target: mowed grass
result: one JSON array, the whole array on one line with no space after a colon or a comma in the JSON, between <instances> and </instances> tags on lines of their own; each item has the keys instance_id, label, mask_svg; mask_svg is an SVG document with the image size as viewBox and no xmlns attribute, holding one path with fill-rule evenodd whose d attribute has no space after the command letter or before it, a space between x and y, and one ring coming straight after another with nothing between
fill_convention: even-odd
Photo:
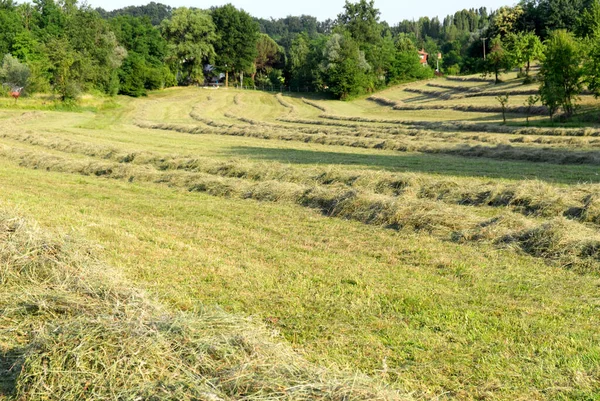
<instances>
[{"instance_id":1,"label":"mowed grass","mask_svg":"<svg viewBox=\"0 0 600 401\"><path fill-rule=\"evenodd\" d=\"M513 253L441 242L424 235L397 233L341 220L331 220L301 208L222 199L151 186L21 169L3 162L0 183L4 200L47 227L70 229L104 245L108 261L124 269L126 275L178 309L190 309L200 303L222 305L226 310L256 315L278 329L313 361L355 366L427 398L444 393L461 398L565 398L597 391L599 353L597 326L599 279L580 276ZM559 385L561 389L546 394L539 389Z\"/></svg>"},{"instance_id":2,"label":"mowed grass","mask_svg":"<svg viewBox=\"0 0 600 401\"><path fill-rule=\"evenodd\" d=\"M299 352L315 363L358 369L420 399L541 399L547 400L594 399L600 391L600 277L594 270L584 273L539 257L528 256L516 246L443 240L427 230L395 229L327 216L323 213L278 198L264 202L232 196L215 196L189 191L170 180L180 170L194 174L193 162L166 169L171 159L203 158L235 165L295 171L298 176L332 170L351 176L363 174L414 174L422 184L433 183L431 201L445 208L444 195L488 180L491 185L529 185L532 177L559 191L570 191L576 183L597 183L598 167L584 163L558 164L371 149L210 133L200 135L138 128L136 120L202 126L189 115L194 109L207 119L229 124L245 124L248 132L259 129L226 116L231 113L271 124L268 129L277 132L278 118L291 112L273 94L230 91L208 91L194 88L163 91L144 99L119 99L120 108L94 113L60 113L46 112L28 117L18 112L5 118L20 119L10 134L0 139L0 145L29 151L34 157L56 156L68 161L91 159L101 163L114 162L111 153L142 155L148 151L165 160L152 166L124 160L121 165L163 171L162 181L114 179L78 174L76 170L51 171L11 158L8 150L0 161L0 191L3 202L56 233L75 233L102 245L105 261L122 270L128 279L151 292L173 310L195 310L200 305L217 305L229 312L251 315L278 332ZM398 112L420 121L420 114L387 109L365 99L346 104L316 99L335 115L370 116L376 107L382 118L398 118ZM318 120L323 112L298 98L284 97L297 117ZM451 209L470 216L497 216L492 207L458 205ZM50 142L69 139L71 148L51 148ZM546 215L529 215L525 218L537 224L547 221ZM100 149L95 156L77 147L76 143ZM455 181L448 191L434 183ZM451 118L468 117L471 113L451 112ZM17 132L31 136L34 142L13 136ZM365 129L376 130L379 124L364 123ZM597 226L580 224L595 233ZM399 196L393 201L400 204L407 200ZM251 178L239 174L240 183Z\"/></svg>"}]
</instances>

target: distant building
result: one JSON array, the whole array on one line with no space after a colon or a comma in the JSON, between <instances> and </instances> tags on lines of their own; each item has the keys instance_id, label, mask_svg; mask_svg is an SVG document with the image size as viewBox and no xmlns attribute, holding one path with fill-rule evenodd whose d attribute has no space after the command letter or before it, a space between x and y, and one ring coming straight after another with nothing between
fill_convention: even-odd
<instances>
[{"instance_id":1,"label":"distant building","mask_svg":"<svg viewBox=\"0 0 600 401\"><path fill-rule=\"evenodd\" d=\"M423 50L425 49L421 49L418 53L420 58L420 61L421 65L426 66L428 65L427 58L428 60L428 53Z\"/></svg>"}]
</instances>

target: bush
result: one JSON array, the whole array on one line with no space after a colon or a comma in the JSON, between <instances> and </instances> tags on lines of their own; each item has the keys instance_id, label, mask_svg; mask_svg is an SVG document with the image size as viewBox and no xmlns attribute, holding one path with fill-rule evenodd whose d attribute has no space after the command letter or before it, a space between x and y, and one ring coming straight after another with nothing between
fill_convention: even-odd
<instances>
[{"instance_id":1,"label":"bush","mask_svg":"<svg viewBox=\"0 0 600 401\"><path fill-rule=\"evenodd\" d=\"M248 77L244 77L243 81L243 85L249 87L253 87L255 86L255 82L253 78L249 76Z\"/></svg>"},{"instance_id":2,"label":"bush","mask_svg":"<svg viewBox=\"0 0 600 401\"><path fill-rule=\"evenodd\" d=\"M6 54L2 61L2 66L0 70L0 79L3 85L11 87L9 89L16 87L27 88L31 74L29 67L10 54Z\"/></svg>"}]
</instances>

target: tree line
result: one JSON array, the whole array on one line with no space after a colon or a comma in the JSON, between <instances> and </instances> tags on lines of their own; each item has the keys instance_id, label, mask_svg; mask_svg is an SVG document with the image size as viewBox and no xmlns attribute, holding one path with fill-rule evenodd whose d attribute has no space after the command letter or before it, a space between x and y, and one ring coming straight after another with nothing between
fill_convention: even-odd
<instances>
[{"instance_id":1,"label":"tree line","mask_svg":"<svg viewBox=\"0 0 600 401\"><path fill-rule=\"evenodd\" d=\"M529 70L534 60L541 60L541 97L551 110L562 109L569 113L577 91L586 85L593 91L600 87L600 44L598 30L600 15L598 0L524 0L515 6L489 11L485 8L463 10L442 19L425 17L391 26L381 19L381 14L372 0L347 1L336 19L323 21L306 15L267 20L256 18L230 4L205 10L183 7L175 9L159 3L110 11L92 8L75 0L35 0L31 3L18 4L11 0L0 0L0 54L4 55L0 72L0 79L5 86L25 87L26 93L55 91L64 100L74 99L80 91L98 91L108 94L144 95L147 91L177 85L201 84L212 77L247 86L287 86L309 91L323 91L342 99L373 92L394 84L432 77L438 52L443 55L439 68L445 74L476 73L493 74L498 78L502 71L519 66L526 81L534 80ZM422 48L430 55L430 66L423 66L417 51ZM573 73L573 77L565 78L559 71ZM552 51L560 51L560 57L554 57Z\"/></svg>"},{"instance_id":2,"label":"tree line","mask_svg":"<svg viewBox=\"0 0 600 401\"><path fill-rule=\"evenodd\" d=\"M212 76L222 76L247 86L286 85L313 91L327 91L340 99L377 90L390 84L433 76L433 70L421 67L415 43L404 38L396 39L388 25L380 21L380 12L374 6L373 1L347 2L342 12L335 21L318 22L313 16L289 17L277 22L257 19L230 4L205 10L183 7L175 9L158 3L112 11L92 8L75 0L35 0L31 3L18 4L12 0L0 0L0 51L3 56L0 79L5 87L24 87L26 93L55 91L64 100L75 99L80 91L98 91L108 94L144 95L147 91L170 86L200 84Z\"/></svg>"}]
</instances>

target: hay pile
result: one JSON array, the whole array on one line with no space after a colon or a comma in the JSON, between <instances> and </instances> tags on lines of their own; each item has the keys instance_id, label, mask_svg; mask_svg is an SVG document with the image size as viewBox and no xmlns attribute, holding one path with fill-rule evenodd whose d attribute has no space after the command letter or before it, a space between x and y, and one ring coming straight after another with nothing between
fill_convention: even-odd
<instances>
[{"instance_id":1,"label":"hay pile","mask_svg":"<svg viewBox=\"0 0 600 401\"><path fill-rule=\"evenodd\" d=\"M0 368L3 368L0 394L15 400L197 400L209 401L230 400L395 400L408 398L380 386L364 376L324 370L311 365L285 345L278 336L250 319L230 315L216 308L199 307L193 312L172 312L126 282L117 272L94 257L95 250L67 238L53 239L22 219L10 218L3 211L0 216Z\"/></svg>"}]
</instances>

